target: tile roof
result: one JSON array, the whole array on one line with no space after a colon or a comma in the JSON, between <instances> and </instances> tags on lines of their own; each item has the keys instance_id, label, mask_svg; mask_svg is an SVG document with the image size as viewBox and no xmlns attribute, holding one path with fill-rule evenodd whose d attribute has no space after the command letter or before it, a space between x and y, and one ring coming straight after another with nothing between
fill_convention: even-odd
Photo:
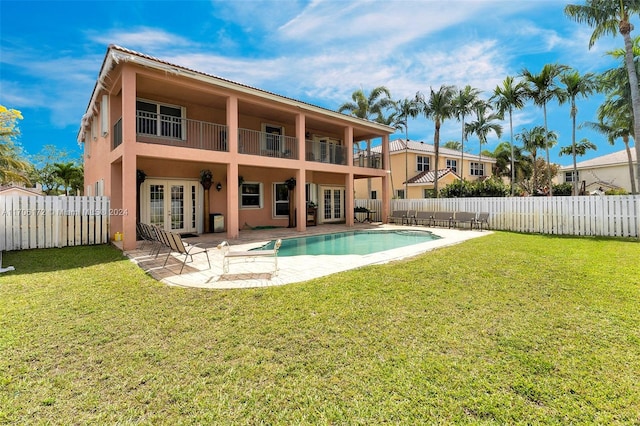
<instances>
[{"instance_id":1,"label":"tile roof","mask_svg":"<svg viewBox=\"0 0 640 426\"><path fill-rule=\"evenodd\" d=\"M436 171L431 170L429 171L424 171L409 179L406 183L411 184L433 184L435 180ZM438 180L440 180L445 176L449 174L453 174L456 178L460 179L460 176L451 169L447 168L448 169L442 169L437 171L438 175Z\"/></svg>"},{"instance_id":2,"label":"tile roof","mask_svg":"<svg viewBox=\"0 0 640 426\"><path fill-rule=\"evenodd\" d=\"M423 152L431 154L435 154L435 150L434 145L426 142L409 140L408 142L407 149L411 152ZM405 139L396 139L391 141L390 142L390 154L402 152L405 150ZM452 158L462 158L462 152L460 151L447 148L440 146L439 153L441 155ZM465 159L480 160L478 155L465 152L464 155ZM495 163L496 159L482 155L481 161L489 163ZM381 152L381 148L379 145L371 148L371 152Z\"/></svg>"}]
</instances>

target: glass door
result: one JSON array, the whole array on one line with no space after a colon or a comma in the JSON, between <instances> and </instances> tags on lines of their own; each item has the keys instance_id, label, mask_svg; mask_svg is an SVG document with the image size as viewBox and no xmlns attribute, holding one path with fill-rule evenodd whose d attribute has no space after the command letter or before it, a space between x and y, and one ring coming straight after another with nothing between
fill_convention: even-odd
<instances>
[{"instance_id":1,"label":"glass door","mask_svg":"<svg viewBox=\"0 0 640 426\"><path fill-rule=\"evenodd\" d=\"M345 220L344 209L344 188L332 188L324 187L321 191L322 196L320 209L322 216L322 222L339 222Z\"/></svg>"},{"instance_id":2,"label":"glass door","mask_svg":"<svg viewBox=\"0 0 640 426\"><path fill-rule=\"evenodd\" d=\"M158 226L168 231L183 233L188 232L202 232L202 216L200 212L202 208L202 197L198 182L148 179L144 183L145 189L142 196L146 199L141 205L141 217L143 222Z\"/></svg>"}]
</instances>

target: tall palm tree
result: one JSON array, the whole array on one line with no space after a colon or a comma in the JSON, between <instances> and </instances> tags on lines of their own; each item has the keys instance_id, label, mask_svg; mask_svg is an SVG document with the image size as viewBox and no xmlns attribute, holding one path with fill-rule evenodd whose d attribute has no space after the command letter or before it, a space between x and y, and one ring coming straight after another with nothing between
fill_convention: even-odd
<instances>
[{"instance_id":1,"label":"tall palm tree","mask_svg":"<svg viewBox=\"0 0 640 426\"><path fill-rule=\"evenodd\" d=\"M621 138L625 147L627 155L629 171L632 193L637 193L636 183L633 165L633 161L629 144L629 138L633 136L633 122L630 104L625 102L617 102L610 100L606 100L598 109L598 122L586 122L581 125L586 126L606 136L609 144L614 145L616 139Z\"/></svg>"},{"instance_id":2,"label":"tall palm tree","mask_svg":"<svg viewBox=\"0 0 640 426\"><path fill-rule=\"evenodd\" d=\"M523 129L516 137L523 145L524 150L530 153L533 167L533 180L532 191L536 193L539 187L537 172L537 165L538 149L544 149L548 140L558 139L554 132L549 132L545 137L545 129L541 126L536 126L530 129Z\"/></svg>"},{"instance_id":3,"label":"tall palm tree","mask_svg":"<svg viewBox=\"0 0 640 426\"><path fill-rule=\"evenodd\" d=\"M596 84L595 75L591 73L587 73L581 76L578 71L573 70L563 73L560 77L560 81L564 86L564 95L570 100L570 114L572 121L572 146L573 152L572 156L573 162L573 195L578 195L578 188L576 150L576 118L577 114L576 99L578 96L586 97L594 92L596 88Z\"/></svg>"},{"instance_id":4,"label":"tall palm tree","mask_svg":"<svg viewBox=\"0 0 640 426\"><path fill-rule=\"evenodd\" d=\"M535 105L542 107L544 119L544 135L545 139L549 133L547 121L547 105L550 100L556 99L559 103L563 103L565 99L563 93L557 86L555 80L560 74L566 70L567 66L556 64L545 64L539 74L533 74L526 68L522 70L522 75L527 83L527 89L528 95L533 101ZM546 177L547 185L552 196L551 169L549 150L550 144L545 142L546 161L547 165Z\"/></svg>"},{"instance_id":5,"label":"tall palm tree","mask_svg":"<svg viewBox=\"0 0 640 426\"><path fill-rule=\"evenodd\" d=\"M360 118L383 123L386 122L384 115L385 110L393 106L393 102L389 90L384 86L380 86L375 88L367 95L362 88L357 90L352 93L352 101L343 103L338 109L338 112L348 114ZM371 141L368 140L366 145L367 157L369 160L371 156ZM371 178L367 179L368 194L371 194Z\"/></svg>"},{"instance_id":6,"label":"tall palm tree","mask_svg":"<svg viewBox=\"0 0 640 426\"><path fill-rule=\"evenodd\" d=\"M495 104L500 115L504 115L505 111L509 113L511 155L511 195L514 196L515 172L515 159L513 127L513 110L524 108L527 95L526 84L521 81L516 82L512 76L507 76L500 86L496 86L494 93L491 99Z\"/></svg>"},{"instance_id":7,"label":"tall palm tree","mask_svg":"<svg viewBox=\"0 0 640 426\"><path fill-rule=\"evenodd\" d=\"M427 119L433 119L435 128L434 137L435 162L434 173L434 186L435 198L439 197L438 185L439 153L440 129L443 122L452 117L454 113L453 106L453 101L455 94L456 86L443 85L436 91L430 87L430 94L428 99L419 91L416 95L416 100L419 104L423 113Z\"/></svg>"},{"instance_id":8,"label":"tall palm tree","mask_svg":"<svg viewBox=\"0 0 640 426\"><path fill-rule=\"evenodd\" d=\"M460 175L464 180L464 144L466 136L465 129L465 117L471 114L480 100L479 96L481 92L480 89L472 88L469 84L462 89L458 89L457 93L453 100L453 110L456 117L461 123L461 146L460 151L462 152L461 156Z\"/></svg>"},{"instance_id":9,"label":"tall palm tree","mask_svg":"<svg viewBox=\"0 0 640 426\"><path fill-rule=\"evenodd\" d=\"M465 130L466 134L474 134L478 137L480 150L479 155L480 161L482 157L482 148L483 144L486 144L488 135L492 132L499 138L502 136L502 126L497 122L501 119L500 115L492 111L491 103L487 102L482 102L476 105L474 112L477 119L467 124Z\"/></svg>"},{"instance_id":10,"label":"tall palm tree","mask_svg":"<svg viewBox=\"0 0 640 426\"><path fill-rule=\"evenodd\" d=\"M406 98L395 102L395 107L396 111L394 115L398 118L394 126L397 130L404 129L405 133L405 139L404 143L405 153L405 197L408 197L408 144L409 140L408 133L408 118L416 118L420 111L420 107L415 98Z\"/></svg>"},{"instance_id":11,"label":"tall palm tree","mask_svg":"<svg viewBox=\"0 0 640 426\"><path fill-rule=\"evenodd\" d=\"M589 50L602 35L615 35L619 32L623 37L625 49L625 64L630 84L631 100L633 115L634 140L640 137L640 89L638 85L638 77L634 63L634 56L633 45L630 34L633 27L628 17L640 13L640 0L585 0L585 5L566 5L565 14L572 19L580 23L585 23L594 29L589 42ZM640 187L640 145L636 142L635 147L638 160L637 171L638 186Z\"/></svg>"},{"instance_id":12,"label":"tall palm tree","mask_svg":"<svg viewBox=\"0 0 640 426\"><path fill-rule=\"evenodd\" d=\"M597 150L597 146L586 138L584 138L578 142L572 142L572 145L568 146L561 147L559 153L561 156L565 155L580 156L584 156L588 150ZM578 175L574 174L573 176L575 177Z\"/></svg>"},{"instance_id":13,"label":"tall palm tree","mask_svg":"<svg viewBox=\"0 0 640 426\"><path fill-rule=\"evenodd\" d=\"M71 186L71 182L78 178L79 174L81 173L81 169L71 161L66 163L54 163L54 174L62 181L65 191L65 195L69 196L69 190Z\"/></svg>"}]
</instances>

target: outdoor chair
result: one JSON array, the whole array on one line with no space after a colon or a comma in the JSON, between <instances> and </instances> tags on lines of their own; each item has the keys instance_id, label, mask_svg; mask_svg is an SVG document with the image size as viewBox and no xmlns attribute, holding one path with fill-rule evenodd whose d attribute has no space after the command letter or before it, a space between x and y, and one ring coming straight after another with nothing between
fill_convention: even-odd
<instances>
[{"instance_id":1,"label":"outdoor chair","mask_svg":"<svg viewBox=\"0 0 640 426\"><path fill-rule=\"evenodd\" d=\"M434 212L428 211L417 211L415 215L414 221L417 225L421 225L432 226L433 224L433 218Z\"/></svg>"},{"instance_id":2,"label":"outdoor chair","mask_svg":"<svg viewBox=\"0 0 640 426\"><path fill-rule=\"evenodd\" d=\"M452 225L453 218L454 214L453 212L434 212L433 219L433 224L434 226L438 224L446 224L450 228Z\"/></svg>"},{"instance_id":3,"label":"outdoor chair","mask_svg":"<svg viewBox=\"0 0 640 426\"><path fill-rule=\"evenodd\" d=\"M211 266L207 249L201 247L197 244L185 244L180 235L176 233L160 230L160 234L163 234L165 239L169 242L170 251L167 256L163 265L164 268L171 254L175 252L180 256L184 255L184 260L179 273L181 274L186 263L189 257L193 262L193 255L204 253L206 256L210 270Z\"/></svg>"},{"instance_id":4,"label":"outdoor chair","mask_svg":"<svg viewBox=\"0 0 640 426\"><path fill-rule=\"evenodd\" d=\"M410 210L404 210L400 211L393 211L389 217L388 218L389 222L393 221L394 224L397 224L399 219L400 223L400 224L404 225L405 221L409 224L410 220L413 219L413 215L412 215Z\"/></svg>"},{"instance_id":5,"label":"outdoor chair","mask_svg":"<svg viewBox=\"0 0 640 426\"><path fill-rule=\"evenodd\" d=\"M489 226L488 223L489 215L491 215L487 212L479 212L476 219L475 224L480 227L480 230L484 229L483 228L483 224L488 230Z\"/></svg>"},{"instance_id":6,"label":"outdoor chair","mask_svg":"<svg viewBox=\"0 0 640 426\"><path fill-rule=\"evenodd\" d=\"M274 275L277 275L278 267L277 255L282 243L281 239L276 240L273 250L260 250L238 251L231 251L229 243L225 240L216 247L223 251L223 273L229 273L229 264L232 259L241 259L245 261L250 260L256 261L259 258L274 258Z\"/></svg>"},{"instance_id":7,"label":"outdoor chair","mask_svg":"<svg viewBox=\"0 0 640 426\"><path fill-rule=\"evenodd\" d=\"M452 226L458 226L458 224L462 224L467 223L472 230L473 226L476 220L476 213L468 212L456 212L451 222Z\"/></svg>"}]
</instances>

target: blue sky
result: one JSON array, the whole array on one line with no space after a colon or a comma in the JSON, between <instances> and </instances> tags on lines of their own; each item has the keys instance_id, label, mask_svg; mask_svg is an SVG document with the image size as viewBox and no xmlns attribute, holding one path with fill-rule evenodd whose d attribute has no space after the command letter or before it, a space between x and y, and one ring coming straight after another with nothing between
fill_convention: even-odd
<instances>
[{"instance_id":1,"label":"blue sky","mask_svg":"<svg viewBox=\"0 0 640 426\"><path fill-rule=\"evenodd\" d=\"M173 63L335 110L360 88L368 92L376 86L386 86L396 101L445 84L462 87L468 84L482 90L486 99L507 75L517 76L524 67L537 74L545 63L563 63L581 72L599 72L619 65L604 53L623 46L622 37L604 37L589 51L590 28L567 19L562 11L569 0L473 0L393 1L361 0L264 1L254 0L218 1L0 1L0 104L23 111L20 142L29 154L37 154L44 144L52 144L80 156L81 149L75 138L108 45L117 44ZM564 165L572 163L570 157L558 157L559 146L571 145L571 124L568 105L553 104L548 107L549 129L559 133L559 144L551 152L551 161ZM514 115L514 133L543 123L542 111L531 103ZM587 159L624 149L621 140L611 147L601 135L578 129L577 141L586 137L599 147L581 159ZM433 142L433 124L422 116L409 122L410 139ZM578 102L578 122L595 121L595 110L603 99L599 94ZM460 123L452 119L442 124L441 141L460 140ZM479 148L476 136L470 136L467 146L475 154ZM486 148L493 150L500 140L492 135ZM509 140L509 125L506 119L502 140Z\"/></svg>"}]
</instances>

